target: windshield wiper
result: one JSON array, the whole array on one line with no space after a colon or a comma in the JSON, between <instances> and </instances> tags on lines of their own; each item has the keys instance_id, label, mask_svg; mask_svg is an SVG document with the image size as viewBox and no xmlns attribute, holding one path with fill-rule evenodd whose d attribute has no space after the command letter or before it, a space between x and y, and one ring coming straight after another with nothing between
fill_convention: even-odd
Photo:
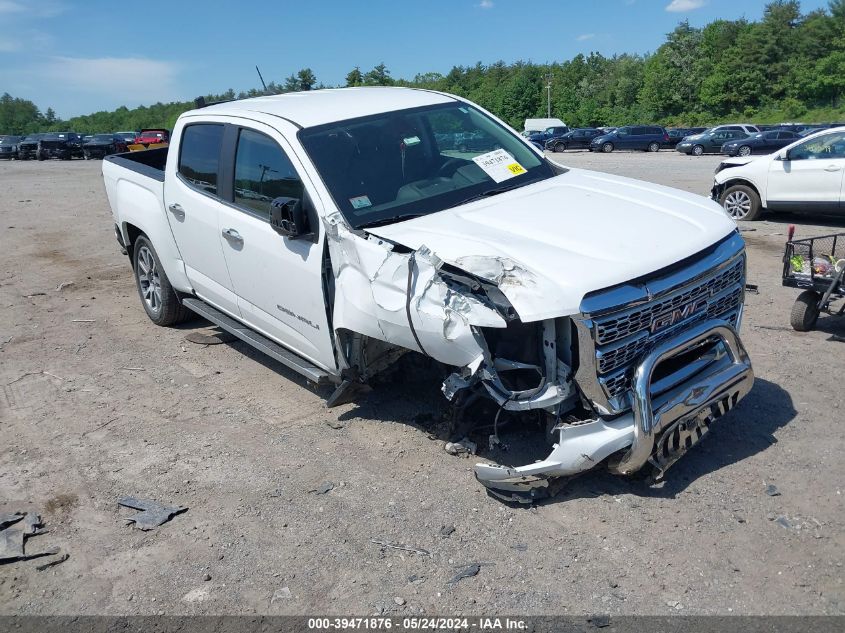
<instances>
[{"instance_id":1,"label":"windshield wiper","mask_svg":"<svg viewBox=\"0 0 845 633\"><path fill-rule=\"evenodd\" d=\"M489 189L481 192L481 193L471 196L455 204L455 206L466 204L475 201L500 194L523 186L526 184L533 184L531 183L521 183L519 184L513 185Z\"/></svg>"},{"instance_id":2,"label":"windshield wiper","mask_svg":"<svg viewBox=\"0 0 845 633\"><path fill-rule=\"evenodd\" d=\"M391 217L374 220L357 226L358 229L377 227L396 222L428 215L428 213L410 213L406 214L401 214Z\"/></svg>"}]
</instances>

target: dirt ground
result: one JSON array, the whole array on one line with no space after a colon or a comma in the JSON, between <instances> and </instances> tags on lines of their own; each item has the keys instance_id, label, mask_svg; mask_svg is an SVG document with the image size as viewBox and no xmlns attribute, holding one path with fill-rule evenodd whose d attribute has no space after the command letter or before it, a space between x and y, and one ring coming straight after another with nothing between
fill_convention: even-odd
<instances>
[{"instance_id":1,"label":"dirt ground","mask_svg":"<svg viewBox=\"0 0 845 633\"><path fill-rule=\"evenodd\" d=\"M240 343L204 346L185 341L186 334L209 325L199 320L173 330L152 326L140 305L127 259L118 252L97 162L0 162L0 511L32 510L41 514L50 532L27 540L28 554L58 546L70 559L41 572L35 568L54 557L0 565L0 614L573 614L845 614L845 572L843 398L845 319L822 317L815 332L800 335L789 328L788 313L797 292L780 286L781 254L788 223L797 223L799 237L844 230L845 221L790 215L744 226L750 257L749 280L761 291L748 296L743 335L758 376L753 392L674 468L659 488L597 472L574 480L558 497L531 508L510 507L488 497L472 476L473 459L449 456L428 428L440 415L439 381L432 375L397 375L358 403L327 410L327 391L310 389L303 379ZM688 158L673 153L593 155L581 152L553 156L570 166L588 166L707 194L718 157ZM126 494L190 508L150 533L127 526L117 500ZM471 563L481 564L477 575L451 582ZM425 551L420 553L387 547L374 540Z\"/></svg>"}]
</instances>

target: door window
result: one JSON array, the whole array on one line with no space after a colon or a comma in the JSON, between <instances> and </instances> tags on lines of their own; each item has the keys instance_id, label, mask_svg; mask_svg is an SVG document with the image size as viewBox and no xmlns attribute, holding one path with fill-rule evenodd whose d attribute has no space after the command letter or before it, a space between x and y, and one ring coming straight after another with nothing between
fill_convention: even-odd
<instances>
[{"instance_id":1,"label":"door window","mask_svg":"<svg viewBox=\"0 0 845 633\"><path fill-rule=\"evenodd\" d=\"M806 160L840 158L845 158L845 132L840 132L817 137L800 144L789 151L789 160Z\"/></svg>"},{"instance_id":2,"label":"door window","mask_svg":"<svg viewBox=\"0 0 845 633\"><path fill-rule=\"evenodd\" d=\"M237 205L268 220L272 200L278 197L303 198L303 185L290 160L278 144L266 135L247 129L240 129L235 164L234 189L234 200Z\"/></svg>"},{"instance_id":3,"label":"door window","mask_svg":"<svg viewBox=\"0 0 845 633\"><path fill-rule=\"evenodd\" d=\"M185 127L180 146L180 151L178 173L184 182L204 192L216 195L217 191L219 158L223 135L224 126L220 124L193 124Z\"/></svg>"}]
</instances>

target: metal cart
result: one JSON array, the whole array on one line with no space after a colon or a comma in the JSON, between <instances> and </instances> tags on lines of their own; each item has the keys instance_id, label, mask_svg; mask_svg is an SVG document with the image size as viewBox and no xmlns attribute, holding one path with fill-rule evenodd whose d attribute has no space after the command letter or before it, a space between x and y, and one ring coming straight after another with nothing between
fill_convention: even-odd
<instances>
[{"instance_id":1,"label":"metal cart","mask_svg":"<svg viewBox=\"0 0 845 633\"><path fill-rule=\"evenodd\" d=\"M802 289L791 310L790 322L794 330L802 332L812 330L821 312L832 314L831 304L836 300L845 298L845 233L834 234L804 239L793 239L795 227L789 226L789 236L784 252L783 282L784 286ZM845 303L835 315L840 316L845 315Z\"/></svg>"}]
</instances>

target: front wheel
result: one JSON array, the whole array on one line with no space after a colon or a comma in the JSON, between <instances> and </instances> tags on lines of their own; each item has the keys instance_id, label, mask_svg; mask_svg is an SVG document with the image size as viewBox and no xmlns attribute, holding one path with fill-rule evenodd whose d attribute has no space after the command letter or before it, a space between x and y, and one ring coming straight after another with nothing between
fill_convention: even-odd
<instances>
[{"instance_id":1,"label":"front wheel","mask_svg":"<svg viewBox=\"0 0 845 633\"><path fill-rule=\"evenodd\" d=\"M151 243L147 237L142 235L136 239L133 254L133 265L137 288L144 309L151 321L157 325L166 326L182 322L190 318L191 312L181 304L166 275L159 259Z\"/></svg>"},{"instance_id":2,"label":"front wheel","mask_svg":"<svg viewBox=\"0 0 845 633\"><path fill-rule=\"evenodd\" d=\"M660 148L660 147L659 143L655 142L653 142L648 145L647 150L650 152L658 152Z\"/></svg>"},{"instance_id":3,"label":"front wheel","mask_svg":"<svg viewBox=\"0 0 845 633\"><path fill-rule=\"evenodd\" d=\"M739 156L746 157L752 154L752 150L750 146L744 145L738 149Z\"/></svg>"},{"instance_id":4,"label":"front wheel","mask_svg":"<svg viewBox=\"0 0 845 633\"><path fill-rule=\"evenodd\" d=\"M735 185L726 189L722 195L721 199L721 203L728 215L736 221L743 220L752 221L758 219L762 213L762 207L759 195L753 188L745 185Z\"/></svg>"},{"instance_id":5,"label":"front wheel","mask_svg":"<svg viewBox=\"0 0 845 633\"><path fill-rule=\"evenodd\" d=\"M692 154L696 156L700 156L704 154L704 150L703 146L699 145L695 145L692 149Z\"/></svg>"},{"instance_id":6,"label":"front wheel","mask_svg":"<svg viewBox=\"0 0 845 633\"><path fill-rule=\"evenodd\" d=\"M564 152L566 149L566 143L558 143L554 145L553 151L557 153Z\"/></svg>"},{"instance_id":7,"label":"front wheel","mask_svg":"<svg viewBox=\"0 0 845 633\"><path fill-rule=\"evenodd\" d=\"M602 152L606 153L610 153L614 150L614 146L611 142L607 142L602 145Z\"/></svg>"},{"instance_id":8,"label":"front wheel","mask_svg":"<svg viewBox=\"0 0 845 633\"><path fill-rule=\"evenodd\" d=\"M792 308L790 318L790 323L794 330L801 332L805 332L812 329L816 323L819 316L819 309L818 304L821 298L817 292L810 290L805 290L797 298Z\"/></svg>"}]
</instances>

